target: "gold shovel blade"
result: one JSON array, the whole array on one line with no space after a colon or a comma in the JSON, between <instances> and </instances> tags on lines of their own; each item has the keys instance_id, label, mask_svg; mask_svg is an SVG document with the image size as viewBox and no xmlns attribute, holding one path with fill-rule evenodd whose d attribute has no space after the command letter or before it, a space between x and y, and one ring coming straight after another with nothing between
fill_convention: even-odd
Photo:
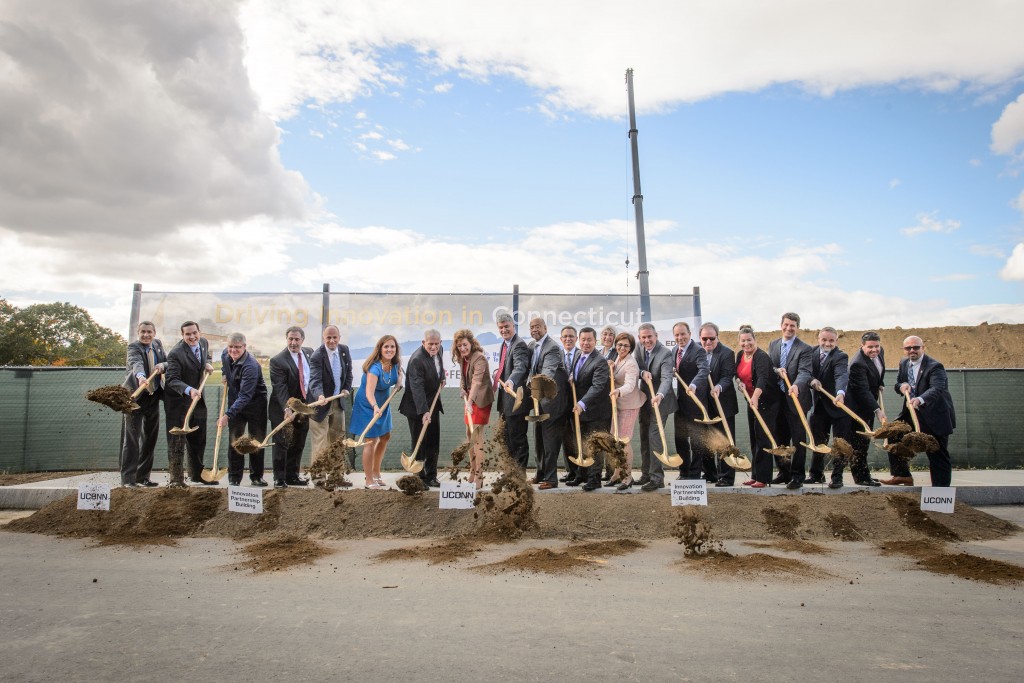
<instances>
[{"instance_id":1,"label":"gold shovel blade","mask_svg":"<svg viewBox=\"0 0 1024 683\"><path fill-rule=\"evenodd\" d=\"M404 451L401 455L401 463L405 471L412 473L418 473L423 469L424 461L418 461L409 456Z\"/></svg>"}]
</instances>

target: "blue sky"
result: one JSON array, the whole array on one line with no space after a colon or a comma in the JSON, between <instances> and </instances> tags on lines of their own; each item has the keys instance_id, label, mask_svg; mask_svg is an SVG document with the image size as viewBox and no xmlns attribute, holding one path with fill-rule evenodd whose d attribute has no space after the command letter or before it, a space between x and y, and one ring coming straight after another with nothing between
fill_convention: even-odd
<instances>
[{"instance_id":1,"label":"blue sky","mask_svg":"<svg viewBox=\"0 0 1024 683\"><path fill-rule=\"evenodd\" d=\"M169 12L106 0L64 11L15 1L0 53L1 124L18 134L0 138L0 294L17 304L60 299L87 306L102 323L124 330L133 281L152 289L211 291L316 291L326 281L337 291L507 291L514 284L535 291L634 293L636 261L624 70L634 67L651 292L682 293L701 287L704 316L731 328L742 322L773 328L782 310L799 310L807 327L878 327L1024 322L1024 179L1024 49L1019 38L1024 9L998 2L950 3L940 15L926 2L839 4L793 0L777 3L638 2L634 27L613 3L498 3L304 2L175 3Z\"/></svg>"}]
</instances>

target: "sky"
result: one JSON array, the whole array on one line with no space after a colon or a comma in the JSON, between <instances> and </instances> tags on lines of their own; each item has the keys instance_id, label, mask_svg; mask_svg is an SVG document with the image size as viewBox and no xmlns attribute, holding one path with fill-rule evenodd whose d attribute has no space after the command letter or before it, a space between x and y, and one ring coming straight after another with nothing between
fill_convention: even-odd
<instances>
[{"instance_id":1,"label":"sky","mask_svg":"<svg viewBox=\"0 0 1024 683\"><path fill-rule=\"evenodd\" d=\"M86 307L100 323L126 334L133 282L150 291L320 292L323 282L340 292L482 292L637 293L637 256L625 70L633 68L650 289L653 294L686 294L699 286L704 321L776 329L782 311L797 311L808 328L914 327L1024 321L1024 3L1010 1L832 0L609 2L330 0L183 2L0 0L0 295L18 306L61 300Z\"/></svg>"}]
</instances>

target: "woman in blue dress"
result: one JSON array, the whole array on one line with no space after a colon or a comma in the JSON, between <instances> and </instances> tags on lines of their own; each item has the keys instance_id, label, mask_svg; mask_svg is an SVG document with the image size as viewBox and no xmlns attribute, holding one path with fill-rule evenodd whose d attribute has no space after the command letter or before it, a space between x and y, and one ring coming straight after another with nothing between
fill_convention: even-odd
<instances>
[{"instance_id":1,"label":"woman in blue dress","mask_svg":"<svg viewBox=\"0 0 1024 683\"><path fill-rule=\"evenodd\" d=\"M354 398L350 430L357 435L362 434L376 415L376 420L367 432L362 456L366 488L377 490L385 488L380 470L386 448L391 435L392 423L390 404L382 409L389 397L401 384L402 374L399 348L396 338L391 335L385 335L378 340L373 351L363 364L363 380Z\"/></svg>"}]
</instances>

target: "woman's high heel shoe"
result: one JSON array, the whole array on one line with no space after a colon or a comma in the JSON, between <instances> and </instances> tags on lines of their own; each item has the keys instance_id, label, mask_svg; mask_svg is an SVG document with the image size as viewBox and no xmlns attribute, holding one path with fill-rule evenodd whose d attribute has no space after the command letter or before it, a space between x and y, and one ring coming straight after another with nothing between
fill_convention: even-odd
<instances>
[{"instance_id":1,"label":"woman's high heel shoe","mask_svg":"<svg viewBox=\"0 0 1024 683\"><path fill-rule=\"evenodd\" d=\"M632 477L629 477L624 480L617 487L616 485L616 490L621 491L627 490L633 486L633 481Z\"/></svg>"}]
</instances>

